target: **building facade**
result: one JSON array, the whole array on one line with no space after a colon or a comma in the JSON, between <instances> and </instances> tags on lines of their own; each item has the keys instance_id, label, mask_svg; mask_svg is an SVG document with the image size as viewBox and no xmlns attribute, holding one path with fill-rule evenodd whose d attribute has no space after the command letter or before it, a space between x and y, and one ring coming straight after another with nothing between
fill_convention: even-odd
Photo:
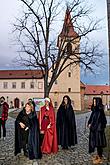
<instances>
[{"instance_id":1,"label":"building facade","mask_svg":"<svg viewBox=\"0 0 110 165\"><path fill-rule=\"evenodd\" d=\"M25 104L28 100L30 98L44 98L44 80L43 80L41 71L31 70L0 70L0 96L4 96L10 107L13 107L18 108ZM73 78L76 76L67 69L62 74L55 82L50 92L50 94L49 96L52 100L54 107L57 108L60 104L64 95L68 95L71 97L74 108L74 109L79 110L81 109L80 104L80 99L79 95L80 95L79 87L77 87L77 83L79 85L77 81L77 75L75 79ZM74 83L73 81L74 79Z\"/></svg>"},{"instance_id":2,"label":"building facade","mask_svg":"<svg viewBox=\"0 0 110 165\"><path fill-rule=\"evenodd\" d=\"M90 109L93 101L93 97L101 97L103 102L103 106L104 105L106 110L109 109L110 109L110 86L108 85L84 85L81 81L81 87L80 85L81 89L81 96L82 100L81 98L82 111L83 109L86 110Z\"/></svg>"},{"instance_id":3,"label":"building facade","mask_svg":"<svg viewBox=\"0 0 110 165\"><path fill-rule=\"evenodd\" d=\"M28 98L43 98L44 96L44 81L42 76L42 72L37 70L9 70L5 71L1 70L0 73L0 95L6 96L5 97L10 106L19 107L26 103ZM64 95L69 95L72 101L73 106L75 110L81 110L80 89L80 67L81 66L72 64L72 65L66 68L60 75L53 85L51 90L49 96L52 100L54 106L56 109L60 105ZM71 53L73 51L78 47L77 52L79 52L79 47L80 41L78 37L78 35L74 30L74 28L71 20L71 16L69 11L67 8L65 15L65 17L63 27L61 32L58 37L58 40L57 45L60 50L60 46L64 41L66 45L67 43L67 53ZM70 63L72 61L68 59L66 65ZM49 77L51 77L51 68L49 72Z\"/></svg>"}]
</instances>

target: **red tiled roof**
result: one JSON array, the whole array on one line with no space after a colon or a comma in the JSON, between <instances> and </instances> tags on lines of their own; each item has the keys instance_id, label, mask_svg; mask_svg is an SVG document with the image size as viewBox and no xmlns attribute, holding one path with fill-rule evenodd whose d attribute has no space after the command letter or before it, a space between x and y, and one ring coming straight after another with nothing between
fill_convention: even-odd
<instances>
[{"instance_id":1,"label":"red tiled roof","mask_svg":"<svg viewBox=\"0 0 110 165\"><path fill-rule=\"evenodd\" d=\"M63 27L61 32L59 36L64 37L64 36L69 37L77 37L78 35L74 30L73 24L71 18L70 12L69 9L67 9L65 15L65 17Z\"/></svg>"},{"instance_id":2,"label":"red tiled roof","mask_svg":"<svg viewBox=\"0 0 110 165\"><path fill-rule=\"evenodd\" d=\"M0 70L0 79L23 79L21 78L26 79L30 79L35 78L33 79L38 79L42 78L42 74L41 70Z\"/></svg>"},{"instance_id":3,"label":"red tiled roof","mask_svg":"<svg viewBox=\"0 0 110 165\"><path fill-rule=\"evenodd\" d=\"M84 85L86 86L85 90L85 94L89 94L93 95L97 94L95 95L100 94L110 94L110 86L108 85Z\"/></svg>"},{"instance_id":4,"label":"red tiled roof","mask_svg":"<svg viewBox=\"0 0 110 165\"><path fill-rule=\"evenodd\" d=\"M80 82L80 87L82 88L86 88L85 84L81 81Z\"/></svg>"}]
</instances>

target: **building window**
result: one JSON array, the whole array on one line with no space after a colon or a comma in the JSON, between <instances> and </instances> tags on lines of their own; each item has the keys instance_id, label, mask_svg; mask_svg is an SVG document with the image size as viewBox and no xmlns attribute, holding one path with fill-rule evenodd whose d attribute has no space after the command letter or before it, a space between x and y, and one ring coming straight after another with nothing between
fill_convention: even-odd
<instances>
[{"instance_id":1,"label":"building window","mask_svg":"<svg viewBox=\"0 0 110 165\"><path fill-rule=\"evenodd\" d=\"M3 88L6 89L8 88L8 82L3 82Z\"/></svg>"},{"instance_id":2,"label":"building window","mask_svg":"<svg viewBox=\"0 0 110 165\"><path fill-rule=\"evenodd\" d=\"M43 83L42 82L38 82L38 89L42 89L43 87Z\"/></svg>"},{"instance_id":3,"label":"building window","mask_svg":"<svg viewBox=\"0 0 110 165\"><path fill-rule=\"evenodd\" d=\"M68 92L71 92L71 88L68 88Z\"/></svg>"},{"instance_id":4,"label":"building window","mask_svg":"<svg viewBox=\"0 0 110 165\"><path fill-rule=\"evenodd\" d=\"M21 88L24 89L25 87L25 82L21 82Z\"/></svg>"},{"instance_id":5,"label":"building window","mask_svg":"<svg viewBox=\"0 0 110 165\"><path fill-rule=\"evenodd\" d=\"M71 77L71 72L68 72L68 77Z\"/></svg>"},{"instance_id":6,"label":"building window","mask_svg":"<svg viewBox=\"0 0 110 165\"><path fill-rule=\"evenodd\" d=\"M58 82L59 81L55 80L55 84L58 84Z\"/></svg>"},{"instance_id":7,"label":"building window","mask_svg":"<svg viewBox=\"0 0 110 165\"><path fill-rule=\"evenodd\" d=\"M67 43L67 52L68 54L72 54L72 44L71 43Z\"/></svg>"},{"instance_id":8,"label":"building window","mask_svg":"<svg viewBox=\"0 0 110 165\"><path fill-rule=\"evenodd\" d=\"M30 88L33 89L34 87L34 82L31 82L30 84Z\"/></svg>"},{"instance_id":9,"label":"building window","mask_svg":"<svg viewBox=\"0 0 110 165\"><path fill-rule=\"evenodd\" d=\"M12 88L15 89L16 87L16 82L12 82Z\"/></svg>"},{"instance_id":10,"label":"building window","mask_svg":"<svg viewBox=\"0 0 110 165\"><path fill-rule=\"evenodd\" d=\"M57 108L58 107L58 103L55 101L54 103L54 107Z\"/></svg>"}]
</instances>

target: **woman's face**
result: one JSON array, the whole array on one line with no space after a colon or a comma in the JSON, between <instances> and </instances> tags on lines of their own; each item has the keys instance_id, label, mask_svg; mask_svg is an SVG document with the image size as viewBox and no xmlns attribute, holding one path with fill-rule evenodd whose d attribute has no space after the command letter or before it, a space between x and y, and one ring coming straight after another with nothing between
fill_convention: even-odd
<instances>
[{"instance_id":1,"label":"woman's face","mask_svg":"<svg viewBox=\"0 0 110 165\"><path fill-rule=\"evenodd\" d=\"M26 113L30 113L31 111L31 106L27 104L25 108L26 109Z\"/></svg>"},{"instance_id":2,"label":"woman's face","mask_svg":"<svg viewBox=\"0 0 110 165\"><path fill-rule=\"evenodd\" d=\"M49 101L45 100L45 106L49 106Z\"/></svg>"},{"instance_id":3,"label":"woman's face","mask_svg":"<svg viewBox=\"0 0 110 165\"><path fill-rule=\"evenodd\" d=\"M96 100L94 98L93 103L95 107L96 105Z\"/></svg>"},{"instance_id":4,"label":"woman's face","mask_svg":"<svg viewBox=\"0 0 110 165\"><path fill-rule=\"evenodd\" d=\"M67 106L68 103L68 101L67 97L64 97L64 102Z\"/></svg>"}]
</instances>

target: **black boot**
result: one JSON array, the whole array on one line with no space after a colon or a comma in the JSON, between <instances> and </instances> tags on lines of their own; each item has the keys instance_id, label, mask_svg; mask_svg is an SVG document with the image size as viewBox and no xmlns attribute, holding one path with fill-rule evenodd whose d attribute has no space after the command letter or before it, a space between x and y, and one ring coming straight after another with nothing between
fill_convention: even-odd
<instances>
[{"instance_id":1,"label":"black boot","mask_svg":"<svg viewBox=\"0 0 110 165\"><path fill-rule=\"evenodd\" d=\"M24 156L28 157L28 151L25 150L24 152Z\"/></svg>"},{"instance_id":2,"label":"black boot","mask_svg":"<svg viewBox=\"0 0 110 165\"><path fill-rule=\"evenodd\" d=\"M24 154L24 156L28 157L28 153L27 146L24 146L23 148Z\"/></svg>"},{"instance_id":3,"label":"black boot","mask_svg":"<svg viewBox=\"0 0 110 165\"><path fill-rule=\"evenodd\" d=\"M68 150L68 146L63 146L62 149L64 149Z\"/></svg>"}]
</instances>

